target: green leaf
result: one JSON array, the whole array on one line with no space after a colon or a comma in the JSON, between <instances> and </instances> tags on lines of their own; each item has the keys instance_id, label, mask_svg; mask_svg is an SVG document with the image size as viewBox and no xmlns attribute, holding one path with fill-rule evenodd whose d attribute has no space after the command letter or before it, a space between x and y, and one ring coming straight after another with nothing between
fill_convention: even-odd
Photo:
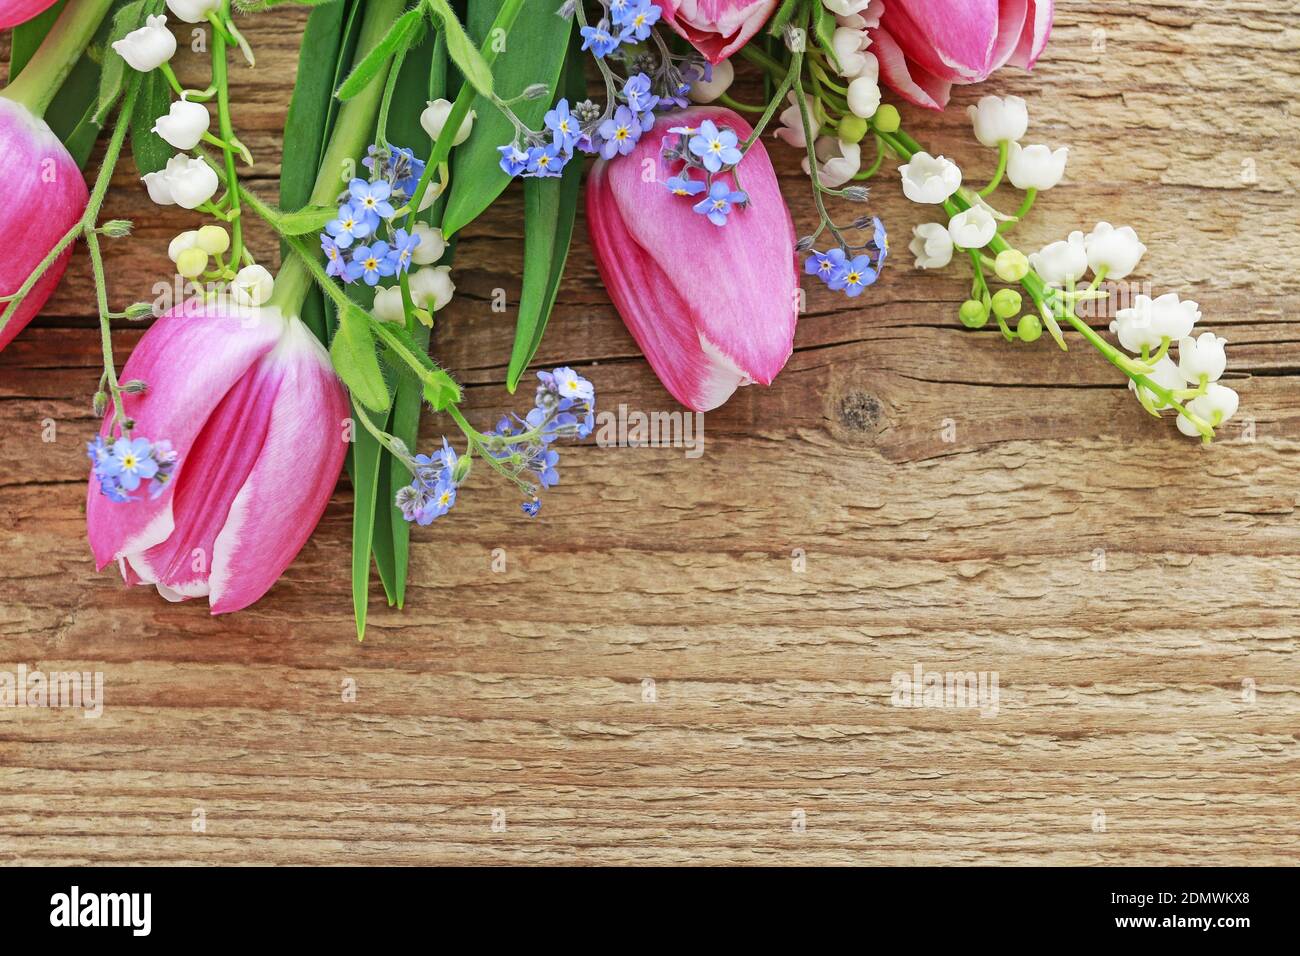
<instances>
[{"instance_id":1,"label":"green leaf","mask_svg":"<svg viewBox=\"0 0 1300 956\"><path fill-rule=\"evenodd\" d=\"M423 10L416 8L407 12L397 19L384 37L355 67L339 88L336 95L341 100L351 99L367 87L381 71L385 69L392 58L418 43L426 27Z\"/></svg>"},{"instance_id":2,"label":"green leaf","mask_svg":"<svg viewBox=\"0 0 1300 956\"><path fill-rule=\"evenodd\" d=\"M777 11L772 17L769 26L769 34L775 37L779 37L795 12L801 0L785 0Z\"/></svg>"},{"instance_id":3,"label":"green leaf","mask_svg":"<svg viewBox=\"0 0 1300 956\"><path fill-rule=\"evenodd\" d=\"M814 31L820 45L834 67L838 70L841 67L833 46L833 35L837 26L837 22L833 13L820 2L814 5Z\"/></svg>"},{"instance_id":4,"label":"green leaf","mask_svg":"<svg viewBox=\"0 0 1300 956\"><path fill-rule=\"evenodd\" d=\"M441 21L449 55L464 77L482 97L491 97L495 88L492 70L466 32L462 24L446 0L426 0L430 7ZM531 3L524 6L548 6L535 0ZM490 5L483 0L478 0L479 4ZM552 9L551 16L558 19L555 15Z\"/></svg>"},{"instance_id":5,"label":"green leaf","mask_svg":"<svg viewBox=\"0 0 1300 956\"><path fill-rule=\"evenodd\" d=\"M160 71L154 70L142 76L140 90L130 128L132 153L137 168L141 175L162 170L174 154L172 148L151 130L157 118L167 113L170 107L170 87Z\"/></svg>"},{"instance_id":6,"label":"green leaf","mask_svg":"<svg viewBox=\"0 0 1300 956\"><path fill-rule=\"evenodd\" d=\"M478 114L469 139L454 151L452 162L452 188L442 226L445 235L451 236L479 216L500 194L512 180L500 169L498 147L513 140L515 132L511 121L486 98L479 95L471 106ZM504 100L519 95L526 87L541 82L555 90L565 59L573 23L555 15L555 4L532 1L525 3L512 27L508 44L493 64L499 94ZM504 0L478 0L470 6L469 29L481 42L486 40ZM537 128L556 96L518 102L513 108L523 123ZM577 97L578 101L585 96L585 88Z\"/></svg>"},{"instance_id":7,"label":"green leaf","mask_svg":"<svg viewBox=\"0 0 1300 956\"><path fill-rule=\"evenodd\" d=\"M112 19L109 34L105 45L100 77L97 106L94 116L95 122L101 125L122 92L127 69L124 59L110 45L142 25L151 6L146 0L134 0L118 9Z\"/></svg>"},{"instance_id":8,"label":"green leaf","mask_svg":"<svg viewBox=\"0 0 1300 956\"><path fill-rule=\"evenodd\" d=\"M282 212L277 221L280 231L285 234L295 236L321 232L327 223L338 216L338 206L307 206L290 212Z\"/></svg>"},{"instance_id":9,"label":"green leaf","mask_svg":"<svg viewBox=\"0 0 1300 956\"><path fill-rule=\"evenodd\" d=\"M359 428L354 437L351 474L354 493L353 539L351 572L355 622L359 641L364 638L368 608L370 560L376 531L375 508L384 449L366 428ZM365 414L363 409L354 408L354 414ZM386 417L381 426L386 426ZM344 326L340 325L340 335Z\"/></svg>"},{"instance_id":10,"label":"green leaf","mask_svg":"<svg viewBox=\"0 0 1300 956\"><path fill-rule=\"evenodd\" d=\"M536 354L556 299L570 247L577 210L581 180L581 163L570 162L560 179L529 178L524 181L524 271L515 338L507 375L507 388L513 394L523 373ZM570 96L579 95L586 84L581 56L571 56L565 72L566 93Z\"/></svg>"},{"instance_id":11,"label":"green leaf","mask_svg":"<svg viewBox=\"0 0 1300 956\"><path fill-rule=\"evenodd\" d=\"M12 33L9 72L10 83L18 76L37 50L65 6L67 0L60 1L33 18L14 27Z\"/></svg>"},{"instance_id":12,"label":"green leaf","mask_svg":"<svg viewBox=\"0 0 1300 956\"><path fill-rule=\"evenodd\" d=\"M379 412L388 411L390 403L389 391L380 367L370 329L371 319L359 306L351 304L339 314L339 326L330 345L330 353L335 369L356 400L366 407Z\"/></svg>"}]
</instances>

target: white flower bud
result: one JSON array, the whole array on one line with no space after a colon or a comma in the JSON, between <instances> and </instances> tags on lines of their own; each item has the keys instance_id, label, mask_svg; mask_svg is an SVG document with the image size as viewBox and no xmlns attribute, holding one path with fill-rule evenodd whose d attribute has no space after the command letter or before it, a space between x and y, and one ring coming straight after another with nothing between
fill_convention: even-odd
<instances>
[{"instance_id":1,"label":"white flower bud","mask_svg":"<svg viewBox=\"0 0 1300 956\"><path fill-rule=\"evenodd\" d=\"M902 180L902 189L907 198L914 202L926 204L939 204L945 201L961 187L962 175L956 164L942 156L934 157L924 151L914 154L910 162L899 167Z\"/></svg>"},{"instance_id":2,"label":"white flower bud","mask_svg":"<svg viewBox=\"0 0 1300 956\"><path fill-rule=\"evenodd\" d=\"M170 243L168 249L168 256L173 263L177 262L179 255L187 249L195 247L198 243L198 230L190 230L177 235Z\"/></svg>"},{"instance_id":3,"label":"white flower bud","mask_svg":"<svg viewBox=\"0 0 1300 956\"><path fill-rule=\"evenodd\" d=\"M1225 347L1226 339L1207 331L1195 339L1189 336L1179 339L1179 369L1185 380L1194 385L1199 384L1203 377L1210 382L1217 381L1226 369L1227 359Z\"/></svg>"},{"instance_id":4,"label":"white flower bud","mask_svg":"<svg viewBox=\"0 0 1300 956\"><path fill-rule=\"evenodd\" d=\"M1060 182L1065 170L1068 154L1068 147L1061 147L1053 151L1042 145L1023 147L1018 143L1012 142L1008 156L1007 177L1016 188L1024 190L1030 189L1045 190L1052 188Z\"/></svg>"},{"instance_id":5,"label":"white flower bud","mask_svg":"<svg viewBox=\"0 0 1300 956\"><path fill-rule=\"evenodd\" d=\"M850 16L858 14L870 6L873 0L822 0L823 6L838 16Z\"/></svg>"},{"instance_id":6,"label":"white flower bud","mask_svg":"<svg viewBox=\"0 0 1300 956\"><path fill-rule=\"evenodd\" d=\"M112 48L134 69L141 72L148 72L169 61L175 53L177 45L175 38L166 25L166 17L161 15L147 17L145 26L129 33L121 39L112 44Z\"/></svg>"},{"instance_id":7,"label":"white flower bud","mask_svg":"<svg viewBox=\"0 0 1300 956\"><path fill-rule=\"evenodd\" d=\"M913 228L913 238L908 248L916 258L916 267L923 269L934 269L946 267L953 259L954 245L947 227L938 223L923 223Z\"/></svg>"},{"instance_id":8,"label":"white flower bud","mask_svg":"<svg viewBox=\"0 0 1300 956\"><path fill-rule=\"evenodd\" d=\"M1165 340L1178 341L1189 335L1195 323L1202 316L1195 301L1180 301L1177 293L1167 293L1153 300L1148 296L1140 294L1136 296L1132 307L1119 310L1110 326L1111 331L1117 334L1123 347L1133 352L1158 349Z\"/></svg>"},{"instance_id":9,"label":"white flower bud","mask_svg":"<svg viewBox=\"0 0 1300 956\"><path fill-rule=\"evenodd\" d=\"M404 308L400 286L395 286L387 288L380 288L376 290L372 310L373 314L382 321L391 322L403 322L405 317Z\"/></svg>"},{"instance_id":10,"label":"white flower bud","mask_svg":"<svg viewBox=\"0 0 1300 956\"><path fill-rule=\"evenodd\" d=\"M981 206L974 206L952 217L948 227L948 231L954 245L964 249L979 249L988 244L997 233L997 222L989 211Z\"/></svg>"},{"instance_id":11,"label":"white flower bud","mask_svg":"<svg viewBox=\"0 0 1300 956\"><path fill-rule=\"evenodd\" d=\"M1089 267L1096 273L1105 268L1107 278L1122 279L1131 273L1148 247L1141 243L1132 227L1126 226L1116 230L1109 222L1098 222L1094 230L1084 239Z\"/></svg>"},{"instance_id":12,"label":"white flower bud","mask_svg":"<svg viewBox=\"0 0 1300 956\"><path fill-rule=\"evenodd\" d=\"M1009 96L1004 98L990 95L981 98L977 105L968 107L968 114L972 120L976 137L984 146L996 148L1002 142L1017 142L1025 135L1028 123L1028 114L1025 101L1021 97Z\"/></svg>"},{"instance_id":13,"label":"white flower bud","mask_svg":"<svg viewBox=\"0 0 1300 956\"><path fill-rule=\"evenodd\" d=\"M727 58L712 66L711 80L706 81L702 79L692 82L688 98L695 103L706 104L716 100L729 89L734 81L734 67Z\"/></svg>"},{"instance_id":14,"label":"white flower bud","mask_svg":"<svg viewBox=\"0 0 1300 956\"><path fill-rule=\"evenodd\" d=\"M868 75L863 75L852 80L848 87L847 102L851 112L862 119L869 119L874 116L881 103L881 92L876 78Z\"/></svg>"},{"instance_id":15,"label":"white flower bud","mask_svg":"<svg viewBox=\"0 0 1300 956\"><path fill-rule=\"evenodd\" d=\"M869 67L867 61L869 57L874 61L874 57L865 52L870 43L866 31L845 27L837 27L832 36L832 48L839 66L839 74L843 77L852 79L860 75Z\"/></svg>"},{"instance_id":16,"label":"white flower bud","mask_svg":"<svg viewBox=\"0 0 1300 956\"><path fill-rule=\"evenodd\" d=\"M409 280L409 285L413 301L419 307L435 312L445 307L454 297L455 286L450 277L450 267L445 266L423 268L412 273Z\"/></svg>"},{"instance_id":17,"label":"white flower bud","mask_svg":"<svg viewBox=\"0 0 1300 956\"><path fill-rule=\"evenodd\" d=\"M1239 406L1239 397L1233 389L1216 383L1208 385L1207 394L1194 399L1187 403L1187 409L1216 428L1234 416ZM1199 433L1192 424L1180 415L1177 422L1179 430L1190 437L1197 437Z\"/></svg>"},{"instance_id":18,"label":"white flower bud","mask_svg":"<svg viewBox=\"0 0 1300 956\"><path fill-rule=\"evenodd\" d=\"M269 271L262 266L254 264L245 267L238 272L233 283L234 297L241 306L261 306L270 299L274 289L274 280Z\"/></svg>"},{"instance_id":19,"label":"white flower bud","mask_svg":"<svg viewBox=\"0 0 1300 956\"><path fill-rule=\"evenodd\" d=\"M1049 244L1036 253L1027 256L1031 266L1046 283L1060 288L1071 281L1076 281L1084 275L1089 267L1084 242L1084 234L1080 231L1073 231L1066 239Z\"/></svg>"},{"instance_id":20,"label":"white flower bud","mask_svg":"<svg viewBox=\"0 0 1300 956\"><path fill-rule=\"evenodd\" d=\"M429 101L420 118L421 125L427 134L436 141L440 136L452 110L453 103L445 99L440 99L433 101ZM476 114L472 109L462 122L453 140L452 145L457 146L461 144L469 137Z\"/></svg>"},{"instance_id":21,"label":"white flower bud","mask_svg":"<svg viewBox=\"0 0 1300 956\"><path fill-rule=\"evenodd\" d=\"M187 23L197 23L205 20L208 14L219 11L221 7L221 0L166 0L166 6L181 20Z\"/></svg>"},{"instance_id":22,"label":"white flower bud","mask_svg":"<svg viewBox=\"0 0 1300 956\"><path fill-rule=\"evenodd\" d=\"M447 245L441 229L431 227L424 223L420 222L415 224L413 231L420 239L412 254L412 262L417 265L429 265L438 261L445 252Z\"/></svg>"},{"instance_id":23,"label":"white flower bud","mask_svg":"<svg viewBox=\"0 0 1300 956\"><path fill-rule=\"evenodd\" d=\"M182 150L194 149L210 126L210 116L207 109L204 105L182 99L172 103L168 114L157 119L152 130L173 147Z\"/></svg>"}]
</instances>

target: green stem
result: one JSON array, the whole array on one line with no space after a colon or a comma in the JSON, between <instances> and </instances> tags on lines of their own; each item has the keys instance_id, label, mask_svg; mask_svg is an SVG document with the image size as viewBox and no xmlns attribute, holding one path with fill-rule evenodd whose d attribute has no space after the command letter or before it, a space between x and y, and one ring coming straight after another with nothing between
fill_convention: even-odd
<instances>
[{"instance_id":1,"label":"green stem","mask_svg":"<svg viewBox=\"0 0 1300 956\"><path fill-rule=\"evenodd\" d=\"M739 102L724 92L718 98L718 102L736 111L755 113L764 113L767 109L767 107L756 106Z\"/></svg>"},{"instance_id":2,"label":"green stem","mask_svg":"<svg viewBox=\"0 0 1300 956\"><path fill-rule=\"evenodd\" d=\"M1003 179L1006 169L1009 152L1009 141L1003 140L998 143L999 155L998 163L995 172L988 185L978 192L980 196L986 197L995 191Z\"/></svg>"},{"instance_id":3,"label":"green stem","mask_svg":"<svg viewBox=\"0 0 1300 956\"><path fill-rule=\"evenodd\" d=\"M6 98L24 105L35 117L42 117L51 102L76 65L105 16L114 4L114 0L69 0L40 47L18 76L0 94Z\"/></svg>"},{"instance_id":4,"label":"green stem","mask_svg":"<svg viewBox=\"0 0 1300 956\"><path fill-rule=\"evenodd\" d=\"M385 87L386 74L382 70L361 92L341 105L308 205L330 205L336 201L349 172L355 170L369 143ZM285 314L299 314L313 280L300 254L282 262L270 304L278 306ZM406 0L370 0L366 8L354 60L358 62L383 39L394 20L405 11ZM275 213L263 204L260 210L249 202L250 208L273 224ZM249 201L249 194L242 191L245 201Z\"/></svg>"},{"instance_id":5,"label":"green stem","mask_svg":"<svg viewBox=\"0 0 1300 956\"><path fill-rule=\"evenodd\" d=\"M231 198L230 219L232 238L231 261L238 264L243 252L243 242L235 152L231 144L234 139L234 131L230 113L227 64L227 36L224 30L215 30L212 43L212 83L217 89L217 109L221 136L227 186ZM229 0L224 0L220 16L226 20L229 16Z\"/></svg>"}]
</instances>

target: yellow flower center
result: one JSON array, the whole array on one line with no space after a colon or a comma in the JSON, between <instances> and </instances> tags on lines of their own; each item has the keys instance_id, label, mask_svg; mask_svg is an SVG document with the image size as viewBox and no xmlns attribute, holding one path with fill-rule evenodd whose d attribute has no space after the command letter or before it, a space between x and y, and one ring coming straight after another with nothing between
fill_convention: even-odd
<instances>
[{"instance_id":1,"label":"yellow flower center","mask_svg":"<svg viewBox=\"0 0 1300 956\"><path fill-rule=\"evenodd\" d=\"M137 464L137 460L134 455L128 455L123 458L123 467L127 469L134 469Z\"/></svg>"}]
</instances>

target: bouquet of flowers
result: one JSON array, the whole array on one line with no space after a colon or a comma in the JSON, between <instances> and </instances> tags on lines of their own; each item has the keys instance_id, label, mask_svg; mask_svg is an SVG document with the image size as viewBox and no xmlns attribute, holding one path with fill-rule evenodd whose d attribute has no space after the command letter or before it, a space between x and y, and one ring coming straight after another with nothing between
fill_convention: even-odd
<instances>
[{"instance_id":1,"label":"bouquet of flowers","mask_svg":"<svg viewBox=\"0 0 1300 956\"><path fill-rule=\"evenodd\" d=\"M538 517L543 491L559 480L560 445L593 432L594 383L568 366L537 371L531 408L508 410L493 423L468 421L461 387L430 351L440 312L454 300L456 235L510 188L523 192L525 265L504 385L513 394L537 352L561 283L580 201L603 284L663 386L692 411L718 408L743 384L772 384L791 353L806 278L864 303L890 257L886 225L865 209L869 181L894 163L903 195L936 215L912 230L910 250L920 270L969 263L972 293L955 311L968 329L993 325L1010 345L1049 339L1064 350L1074 332L1126 377L1138 402L1155 417L1169 412L1182 433L1208 441L1237 410L1237 394L1220 382L1227 363L1223 338L1194 330L1201 312L1178 294L1137 295L1112 314L1117 346L1087 322L1134 271L1146 249L1132 229L1101 222L1027 254L1013 244L1013 230L1065 173L1068 148L1025 143L1030 115L1022 98L985 95L969 112L978 144L996 152L996 173L981 189L968 184L959 165L913 139L881 85L913 108L943 110L953 84L981 83L1007 63L1030 70L1048 43L1051 0L318 0L306 22L298 75L286 116L279 201L271 206L241 182L240 167L252 162L232 110L231 63L256 64L240 24L286 0L67 0L0 2L0 24L15 25L10 85L0 92L0 134L17 186L1 215L22 240L0 264L0 349L20 333L55 288L77 243L84 244L95 277L105 368L92 400L103 425L89 445L88 533L96 561L172 600L206 597L214 614L242 609L263 597L305 544L346 466L354 492L352 584L359 636L364 633L372 567L392 605L405 602L411 530L448 515L477 464L519 489L521 519ZM177 276L165 296L111 312L102 244L130 240L131 222L101 219L101 208L128 139L140 186L154 203L192 209L196 222L167 248ZM810 235L797 236L764 140L800 151L819 223ZM193 54L210 60L210 84L189 90L175 76L176 20L191 30ZM152 321L120 373L113 354L113 322ZM245 239L252 228L280 237L280 263L258 263ZM103 160L88 189L80 171L102 126L109 129ZM420 451L420 423L435 414L452 437ZM993 205L1007 185L1019 195L1014 207ZM766 94L746 103L741 88Z\"/></svg>"}]
</instances>

